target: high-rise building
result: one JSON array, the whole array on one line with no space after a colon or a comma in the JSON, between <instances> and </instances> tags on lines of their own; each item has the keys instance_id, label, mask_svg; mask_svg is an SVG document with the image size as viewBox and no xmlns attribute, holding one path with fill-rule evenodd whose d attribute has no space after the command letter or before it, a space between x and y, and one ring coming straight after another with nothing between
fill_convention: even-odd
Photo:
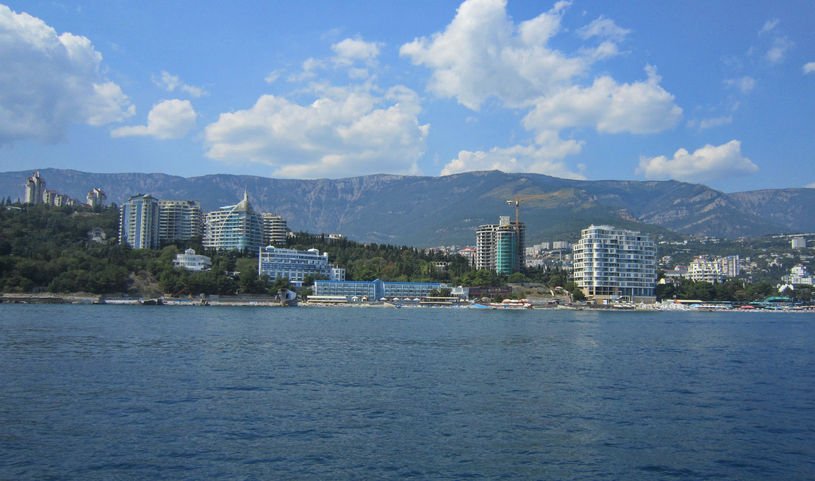
<instances>
[{"instance_id":1,"label":"high-rise building","mask_svg":"<svg viewBox=\"0 0 815 481\"><path fill-rule=\"evenodd\" d=\"M222 207L217 210L207 213L204 231L203 244L205 248L220 250L232 250L244 252L255 252L262 245L262 217L253 210L249 202L248 194L244 191L244 197L238 204Z\"/></svg>"},{"instance_id":2,"label":"high-rise building","mask_svg":"<svg viewBox=\"0 0 815 481\"><path fill-rule=\"evenodd\" d=\"M791 240L791 248L794 249L805 249L807 246L807 242L806 238L802 237L793 237Z\"/></svg>"},{"instance_id":3,"label":"high-rise building","mask_svg":"<svg viewBox=\"0 0 815 481\"><path fill-rule=\"evenodd\" d=\"M159 204L158 200L149 195L138 194L131 197L121 206L120 211L119 244L128 245L135 249L159 248Z\"/></svg>"},{"instance_id":4,"label":"high-rise building","mask_svg":"<svg viewBox=\"0 0 815 481\"><path fill-rule=\"evenodd\" d=\"M159 242L164 243L189 240L202 235L203 226L201 209L199 201L185 200L159 200Z\"/></svg>"},{"instance_id":5,"label":"high-rise building","mask_svg":"<svg viewBox=\"0 0 815 481\"><path fill-rule=\"evenodd\" d=\"M46 190L46 183L43 177L40 176L40 172L36 171L32 176L27 179L25 186L25 190L24 203L29 204L42 204L44 195Z\"/></svg>"},{"instance_id":6,"label":"high-rise building","mask_svg":"<svg viewBox=\"0 0 815 481\"><path fill-rule=\"evenodd\" d=\"M104 191L100 188L93 188L87 193L86 198L86 203L89 207L94 208L103 206L106 199L106 195Z\"/></svg>"},{"instance_id":7,"label":"high-rise building","mask_svg":"<svg viewBox=\"0 0 815 481\"><path fill-rule=\"evenodd\" d=\"M524 247L525 227L523 223L518 225L507 216L501 216L498 224L488 224L479 226L476 232L476 248L475 265L476 269L487 269L503 275L519 272L524 264L525 251Z\"/></svg>"},{"instance_id":8,"label":"high-rise building","mask_svg":"<svg viewBox=\"0 0 815 481\"><path fill-rule=\"evenodd\" d=\"M263 227L263 246L284 246L286 242L288 230L286 220L282 217L278 215L270 213L262 213Z\"/></svg>"},{"instance_id":9,"label":"high-rise building","mask_svg":"<svg viewBox=\"0 0 815 481\"><path fill-rule=\"evenodd\" d=\"M634 231L619 229L606 225L596 226L592 225L581 231L581 239L573 246L574 264L574 281L583 291L585 295L596 302L610 300L621 300L633 302L655 302L654 292L656 280L656 246L648 235Z\"/></svg>"}]
</instances>

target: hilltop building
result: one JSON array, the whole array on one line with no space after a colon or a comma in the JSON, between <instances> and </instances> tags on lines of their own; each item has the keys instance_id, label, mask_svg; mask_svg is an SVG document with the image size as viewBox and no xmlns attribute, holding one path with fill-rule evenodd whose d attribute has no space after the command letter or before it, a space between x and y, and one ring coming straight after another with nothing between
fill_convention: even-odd
<instances>
[{"instance_id":1,"label":"hilltop building","mask_svg":"<svg viewBox=\"0 0 815 481\"><path fill-rule=\"evenodd\" d=\"M696 256L688 267L688 277L694 281L702 281L712 283L724 282L728 278L732 278L737 277L740 273L740 261L738 255L724 257Z\"/></svg>"},{"instance_id":2,"label":"hilltop building","mask_svg":"<svg viewBox=\"0 0 815 481\"><path fill-rule=\"evenodd\" d=\"M791 240L791 248L794 249L805 249L807 246L807 242L806 238L802 237L793 237Z\"/></svg>"},{"instance_id":3,"label":"hilltop building","mask_svg":"<svg viewBox=\"0 0 815 481\"><path fill-rule=\"evenodd\" d=\"M581 239L573 246L574 260L574 281L587 297L597 302L622 300L632 302L655 302L654 294L656 278L656 246L648 235L634 231L619 229L606 225L596 226L592 225L581 231Z\"/></svg>"},{"instance_id":4,"label":"hilltop building","mask_svg":"<svg viewBox=\"0 0 815 481\"><path fill-rule=\"evenodd\" d=\"M330 266L327 253L322 254L316 249L310 249L306 251L301 251L294 249L279 248L272 246L267 247L259 249L258 268L258 275L265 275L274 280L285 278L296 287L302 286L306 276L316 277L321 276L338 281L345 280L345 269Z\"/></svg>"},{"instance_id":5,"label":"hilltop building","mask_svg":"<svg viewBox=\"0 0 815 481\"><path fill-rule=\"evenodd\" d=\"M94 208L103 206L107 197L104 191L100 188L93 188L87 193L86 198L86 203L89 207Z\"/></svg>"},{"instance_id":6,"label":"hilltop building","mask_svg":"<svg viewBox=\"0 0 815 481\"><path fill-rule=\"evenodd\" d=\"M202 219L202 214L199 202L190 200L159 200L159 240L161 244L179 241L186 241L201 236L203 228Z\"/></svg>"},{"instance_id":7,"label":"hilltop building","mask_svg":"<svg viewBox=\"0 0 815 481\"><path fill-rule=\"evenodd\" d=\"M159 247L159 201L150 195L137 194L129 198L120 208L119 243L135 249L150 249Z\"/></svg>"},{"instance_id":8,"label":"hilltop building","mask_svg":"<svg viewBox=\"0 0 815 481\"><path fill-rule=\"evenodd\" d=\"M509 216L500 216L498 224L488 224L479 226L476 232L476 250L475 265L476 269L488 269L500 274L508 275L514 272L519 272L524 264L525 251L524 247L525 227L523 223L518 224L511 222Z\"/></svg>"},{"instance_id":9,"label":"hilltop building","mask_svg":"<svg viewBox=\"0 0 815 481\"><path fill-rule=\"evenodd\" d=\"M177 254L175 260L173 261L174 267L196 272L205 271L210 269L212 265L211 258L203 255L197 255L194 249L188 249L182 254Z\"/></svg>"},{"instance_id":10,"label":"hilltop building","mask_svg":"<svg viewBox=\"0 0 815 481\"><path fill-rule=\"evenodd\" d=\"M801 264L798 264L790 269L790 274L782 278L785 283L792 285L811 285L815 284L815 278L810 274L805 266Z\"/></svg>"},{"instance_id":11,"label":"hilltop building","mask_svg":"<svg viewBox=\"0 0 815 481\"><path fill-rule=\"evenodd\" d=\"M282 217L278 215L270 213L262 213L263 233L263 245L267 246L271 245L278 246L284 246L286 243L288 231L286 220Z\"/></svg>"},{"instance_id":12,"label":"hilltop building","mask_svg":"<svg viewBox=\"0 0 815 481\"><path fill-rule=\"evenodd\" d=\"M245 191L243 198L238 204L222 207L217 210L207 214L204 229L203 246L210 249L221 250L231 250L245 252L253 252L260 248L263 238L263 221L261 216L253 210L249 202L248 195Z\"/></svg>"},{"instance_id":13,"label":"hilltop building","mask_svg":"<svg viewBox=\"0 0 815 481\"><path fill-rule=\"evenodd\" d=\"M40 172L36 171L32 176L27 179L25 186L24 203L36 205L44 203L44 195L46 191L46 183L43 177L41 177Z\"/></svg>"}]
</instances>

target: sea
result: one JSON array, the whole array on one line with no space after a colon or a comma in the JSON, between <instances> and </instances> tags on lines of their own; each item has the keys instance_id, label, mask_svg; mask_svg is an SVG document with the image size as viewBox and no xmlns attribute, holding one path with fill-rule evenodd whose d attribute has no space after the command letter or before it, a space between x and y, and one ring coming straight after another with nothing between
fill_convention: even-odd
<instances>
[{"instance_id":1,"label":"sea","mask_svg":"<svg viewBox=\"0 0 815 481\"><path fill-rule=\"evenodd\" d=\"M335 308L203 307L0 304L0 480L377 480L400 479L439 480L494 479L521 480L815 480L815 314L756 312L622 312L551 310L502 311L443 308Z\"/></svg>"}]
</instances>

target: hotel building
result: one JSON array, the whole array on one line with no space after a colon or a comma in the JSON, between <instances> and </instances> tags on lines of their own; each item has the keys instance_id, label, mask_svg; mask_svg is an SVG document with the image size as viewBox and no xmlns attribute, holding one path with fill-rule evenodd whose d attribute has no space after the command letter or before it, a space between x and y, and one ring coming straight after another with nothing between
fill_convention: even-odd
<instances>
[{"instance_id":1,"label":"hotel building","mask_svg":"<svg viewBox=\"0 0 815 481\"><path fill-rule=\"evenodd\" d=\"M24 203L29 204L42 204L44 201L44 195L46 191L46 183L43 177L41 177L40 172L36 171L32 176L27 179L25 186Z\"/></svg>"},{"instance_id":2,"label":"hotel building","mask_svg":"<svg viewBox=\"0 0 815 481\"><path fill-rule=\"evenodd\" d=\"M262 241L262 217L252 209L248 199L248 194L244 191L244 197L238 204L222 207L217 210L207 214L204 231L203 246L210 249L221 250L232 250L244 252L253 252L260 248Z\"/></svg>"},{"instance_id":3,"label":"hotel building","mask_svg":"<svg viewBox=\"0 0 815 481\"><path fill-rule=\"evenodd\" d=\"M648 235L634 231L619 229L606 225L596 226L592 225L581 231L581 239L573 246L574 264L574 281L587 297L597 302L620 300L632 302L655 302L654 292L656 279L656 246Z\"/></svg>"},{"instance_id":4,"label":"hotel building","mask_svg":"<svg viewBox=\"0 0 815 481\"><path fill-rule=\"evenodd\" d=\"M269 246L259 249L258 268L258 275L265 275L274 280L283 278L287 278L291 284L300 288L307 276L323 276L330 279L340 281L345 279L345 269L333 267L329 264L327 252L322 254L316 249L311 249L304 251Z\"/></svg>"}]
</instances>

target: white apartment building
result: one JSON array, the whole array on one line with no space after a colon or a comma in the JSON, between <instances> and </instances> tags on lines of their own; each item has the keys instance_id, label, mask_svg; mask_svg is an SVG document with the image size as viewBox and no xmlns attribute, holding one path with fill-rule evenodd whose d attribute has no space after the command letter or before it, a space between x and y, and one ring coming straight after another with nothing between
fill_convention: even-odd
<instances>
[{"instance_id":1,"label":"white apartment building","mask_svg":"<svg viewBox=\"0 0 815 481\"><path fill-rule=\"evenodd\" d=\"M574 280L587 297L597 302L612 300L620 300L634 302L655 302L654 292L656 280L656 246L647 234L621 229L606 225L597 226L592 225L581 231L581 239L573 246L574 264Z\"/></svg>"},{"instance_id":2,"label":"white apartment building","mask_svg":"<svg viewBox=\"0 0 815 481\"><path fill-rule=\"evenodd\" d=\"M262 234L264 246L274 245L275 246L284 246L286 243L288 230L286 220L281 216L270 213L262 213L262 224L263 230Z\"/></svg>"},{"instance_id":3,"label":"white apartment building","mask_svg":"<svg viewBox=\"0 0 815 481\"><path fill-rule=\"evenodd\" d=\"M735 255L733 256L721 257L699 256L695 257L688 267L688 277L694 281L698 282L702 281L712 283L724 282L728 278L732 278L737 277L740 273L740 263L739 256Z\"/></svg>"},{"instance_id":4,"label":"white apartment building","mask_svg":"<svg viewBox=\"0 0 815 481\"><path fill-rule=\"evenodd\" d=\"M791 285L811 285L815 284L815 278L810 274L805 266L801 264L798 264L790 269L790 275L782 277L784 282Z\"/></svg>"},{"instance_id":5,"label":"white apartment building","mask_svg":"<svg viewBox=\"0 0 815 481\"><path fill-rule=\"evenodd\" d=\"M203 228L201 207L199 201L187 200L159 200L159 236L160 242L165 243L189 240L202 235Z\"/></svg>"}]
</instances>

